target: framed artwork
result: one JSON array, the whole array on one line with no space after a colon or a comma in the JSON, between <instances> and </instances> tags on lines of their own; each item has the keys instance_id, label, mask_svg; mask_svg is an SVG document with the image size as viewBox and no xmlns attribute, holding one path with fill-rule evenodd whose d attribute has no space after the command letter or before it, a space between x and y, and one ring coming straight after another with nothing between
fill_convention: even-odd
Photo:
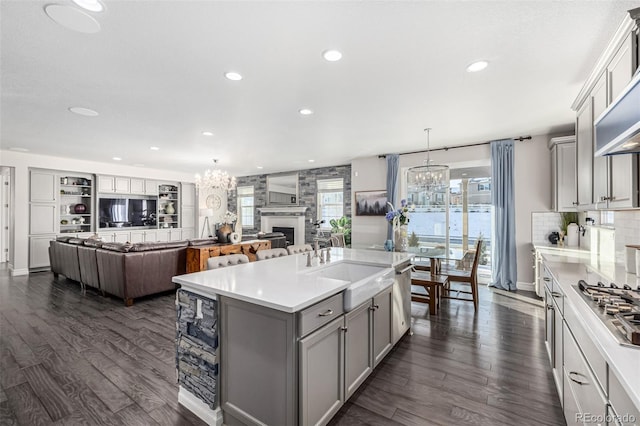
<instances>
[{"instance_id":1,"label":"framed artwork","mask_svg":"<svg viewBox=\"0 0 640 426\"><path fill-rule=\"evenodd\" d=\"M387 194L386 190L378 190L374 191L365 191L355 192L355 207L356 215L361 216L385 216L387 209L386 203L387 201Z\"/></svg>"}]
</instances>

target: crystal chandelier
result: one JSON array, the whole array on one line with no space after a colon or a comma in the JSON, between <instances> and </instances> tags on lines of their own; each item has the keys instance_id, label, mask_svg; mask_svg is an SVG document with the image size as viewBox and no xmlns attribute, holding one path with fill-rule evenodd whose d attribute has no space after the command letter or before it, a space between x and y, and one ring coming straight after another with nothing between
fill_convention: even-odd
<instances>
[{"instance_id":1,"label":"crystal chandelier","mask_svg":"<svg viewBox=\"0 0 640 426\"><path fill-rule=\"evenodd\" d=\"M407 173L407 178L408 200L413 205L421 205L425 206L440 205L445 205L449 187L449 167L445 165L437 165L431 164L430 155L430 142L429 137L431 128L427 128L425 131L427 135L427 156L423 166L419 166L410 168Z\"/></svg>"},{"instance_id":2,"label":"crystal chandelier","mask_svg":"<svg viewBox=\"0 0 640 426\"><path fill-rule=\"evenodd\" d=\"M216 168L218 160L214 158L214 170L207 169L203 176L196 174L195 179L196 186L200 188L207 188L229 190L235 189L236 185L236 181L235 177L231 176L225 171L220 170Z\"/></svg>"}]
</instances>

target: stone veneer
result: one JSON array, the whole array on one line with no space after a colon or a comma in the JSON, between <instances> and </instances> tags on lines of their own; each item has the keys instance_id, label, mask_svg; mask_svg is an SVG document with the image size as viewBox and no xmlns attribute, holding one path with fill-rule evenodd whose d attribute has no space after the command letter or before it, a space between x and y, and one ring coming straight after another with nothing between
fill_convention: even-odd
<instances>
[{"instance_id":1,"label":"stone veneer","mask_svg":"<svg viewBox=\"0 0 640 426\"><path fill-rule=\"evenodd\" d=\"M299 195L299 206L308 207L305 214L305 242L312 242L315 232L313 224L317 217L317 180L336 178L344 178L344 215L351 217L351 165L342 165L329 167L292 171L298 173ZM238 186L254 186L254 229L243 228L244 233L258 233L261 228L259 207L267 207L267 197L266 188L267 174L236 177ZM237 212L237 194L234 190L228 194L228 210Z\"/></svg>"},{"instance_id":2,"label":"stone veneer","mask_svg":"<svg viewBox=\"0 0 640 426\"><path fill-rule=\"evenodd\" d=\"M186 389L205 403L212 409L217 409L217 398L218 364L216 355L218 344L217 315L217 301L183 290L178 290L176 305L176 364L179 385ZM197 300L201 300L201 306L202 318L196 318L197 308Z\"/></svg>"}]
</instances>

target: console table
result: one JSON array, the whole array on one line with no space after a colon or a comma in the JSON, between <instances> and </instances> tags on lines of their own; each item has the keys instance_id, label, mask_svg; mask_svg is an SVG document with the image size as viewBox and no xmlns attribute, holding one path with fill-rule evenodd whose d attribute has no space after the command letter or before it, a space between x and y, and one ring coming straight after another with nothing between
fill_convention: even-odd
<instances>
[{"instance_id":1,"label":"console table","mask_svg":"<svg viewBox=\"0 0 640 426\"><path fill-rule=\"evenodd\" d=\"M243 254L247 255L250 261L255 261L256 257L255 253L259 250L271 249L271 240L251 240L235 244L218 244L202 246L189 246L186 253L187 265L187 273L203 271L207 269L207 258L215 256L220 256L232 254Z\"/></svg>"}]
</instances>

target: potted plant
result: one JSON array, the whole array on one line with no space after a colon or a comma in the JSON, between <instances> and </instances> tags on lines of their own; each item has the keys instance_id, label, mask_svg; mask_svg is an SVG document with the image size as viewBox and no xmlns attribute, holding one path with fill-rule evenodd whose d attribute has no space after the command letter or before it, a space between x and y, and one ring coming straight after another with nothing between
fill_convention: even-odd
<instances>
[{"instance_id":1,"label":"potted plant","mask_svg":"<svg viewBox=\"0 0 640 426\"><path fill-rule=\"evenodd\" d=\"M568 225L572 223L578 223L578 216L577 212L560 212L561 219L560 232L560 237L559 241L562 241L565 235L567 235Z\"/></svg>"},{"instance_id":2,"label":"potted plant","mask_svg":"<svg viewBox=\"0 0 640 426\"><path fill-rule=\"evenodd\" d=\"M331 231L333 233L340 233L344 234L345 242L346 247L351 245L351 220L348 216L344 216L339 219L331 219L329 222L332 228Z\"/></svg>"}]
</instances>

